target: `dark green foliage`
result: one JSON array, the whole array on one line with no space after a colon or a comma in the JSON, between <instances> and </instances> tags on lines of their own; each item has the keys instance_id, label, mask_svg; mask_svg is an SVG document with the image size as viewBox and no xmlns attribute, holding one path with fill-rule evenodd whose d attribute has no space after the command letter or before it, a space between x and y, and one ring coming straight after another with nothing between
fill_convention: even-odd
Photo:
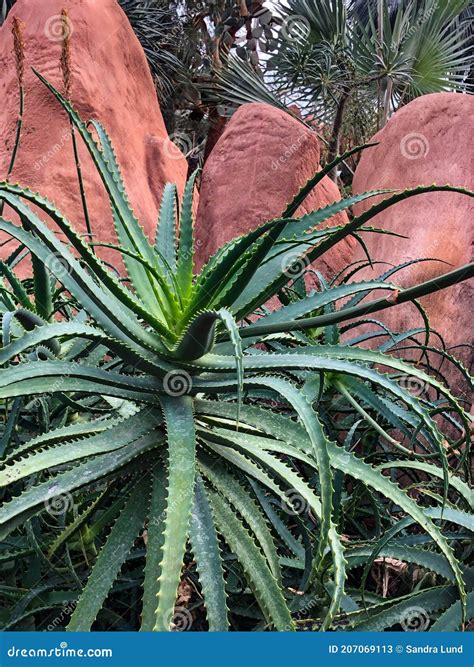
<instances>
[{"instance_id":1,"label":"dark green foliage","mask_svg":"<svg viewBox=\"0 0 474 667\"><path fill-rule=\"evenodd\" d=\"M0 226L48 269L52 290L53 318L39 319L34 283L17 281L12 270L0 285L3 337L0 353L0 400L6 418L2 438L0 533L4 541L0 561L5 573L3 627L43 629L53 623L73 629L259 629L398 628L410 607L423 607L435 626L459 627L472 608L472 579L465 566L471 553L467 459L469 428L465 409L433 371L429 323L380 338L376 320L365 318L372 330L363 337L349 324L338 326L377 289L396 296L392 270L375 281L349 282L354 267L309 292L295 265L312 263L347 234L373 232L370 221L385 206L429 190L451 190L473 196L459 188L436 186L398 193L344 227L320 228L334 213L378 192L347 199L295 220L291 217L306 190L296 196L280 217L223 246L197 276L193 270L192 178L178 213L174 187L165 188L155 246L146 238L129 205L112 147L104 129L95 123L98 143L71 106L47 81L42 80L69 115L93 159L110 200L126 281L102 263L57 209L43 197L10 182L0 182L0 199L22 216L23 227L2 217ZM371 577L384 565L380 558L398 559L405 564L403 584L385 600ZM417 365L400 357L403 344L415 345L420 354ZM442 350L438 354L470 378L461 366ZM272 295L280 305L270 313L265 305ZM31 207L49 216L49 228ZM199 595L185 593L190 581ZM371 351L358 343L372 339ZM317 319L337 315L332 323ZM423 390L410 392L413 381ZM422 292L437 289L427 282Z\"/></svg>"}]
</instances>

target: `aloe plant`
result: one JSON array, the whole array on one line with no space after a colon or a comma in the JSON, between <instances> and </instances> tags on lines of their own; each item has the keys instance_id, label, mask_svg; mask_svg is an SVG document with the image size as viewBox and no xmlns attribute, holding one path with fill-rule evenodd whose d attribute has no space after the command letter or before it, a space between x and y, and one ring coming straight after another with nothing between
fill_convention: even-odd
<instances>
[{"instance_id":1,"label":"aloe plant","mask_svg":"<svg viewBox=\"0 0 474 667\"><path fill-rule=\"evenodd\" d=\"M21 226L1 217L0 230L10 235L48 269L53 296L50 321L38 317L37 307L10 269L2 288L4 344L0 352L0 401L40 398L49 403L59 400L88 415L70 423L58 420L31 439L7 442L0 477L7 498L0 509L0 535L13 539L39 515L58 498L77 498L79 510L67 506L57 527L61 531L40 550L49 564L63 549L83 551L86 567L78 573L68 560L75 607L68 624L68 630L90 630L139 540L146 545L140 612L142 630L166 631L176 627L176 601L184 567L195 567L210 631L227 630L238 611L232 589L234 578L244 582L242 596L256 600L261 629L292 630L300 624L301 597L312 596L313 627L324 630L350 621L354 628L394 617L392 604L350 592L346 581L354 567L365 565L365 580L379 554L393 554L425 567L451 582L445 606L453 624L463 621L471 603L470 582L452 542L463 538L445 534L443 520L467 530L463 511L450 509L456 501L467 509L471 501L463 476L466 455L459 455L454 470L449 457L465 448L469 432L466 412L447 387L422 367L430 345L413 342L420 329L391 336L390 341L370 350L359 346L360 338L340 341L341 322L436 289L430 282L405 293L389 281L395 269L372 281L348 282L355 269L329 283L318 275L321 290L308 293L298 267L310 265L345 236L375 231L369 222L385 208L420 193L447 190L472 195L461 188L434 185L401 192L376 191L354 196L295 219L300 203L334 165L330 164L303 187L281 216L224 245L195 276L193 261L193 196L196 174L187 183L181 203L174 184L165 187L154 244L146 237L130 206L110 139L100 123L84 124L68 100L38 74L69 116L88 149L109 197L118 240L115 250L125 266L125 279L119 279L49 200L15 183L0 182L0 199L21 217ZM347 479L354 490L371 498L384 530L348 545L344 532L348 514ZM437 506L429 510L397 482L409 463L411 471L431 474L430 496ZM323 228L321 223L356 203L382 193L388 197L344 226ZM405 540L414 524L426 538L430 551L397 542L397 527ZM416 345L422 355L417 365L390 354L397 344ZM428 389L426 396L414 396L399 379L411 377ZM472 274L471 266L440 279L446 285ZM381 302L364 300L376 289L390 294ZM444 416L456 437L444 434L436 417ZM272 296L279 296L280 307L270 312L265 305ZM366 449L367 435L377 438L374 452ZM295 497L309 513L298 517ZM39 209L49 217L50 227L35 213ZM53 224L66 237L67 245L52 230ZM65 302L55 308L58 292Z\"/></svg>"}]
</instances>

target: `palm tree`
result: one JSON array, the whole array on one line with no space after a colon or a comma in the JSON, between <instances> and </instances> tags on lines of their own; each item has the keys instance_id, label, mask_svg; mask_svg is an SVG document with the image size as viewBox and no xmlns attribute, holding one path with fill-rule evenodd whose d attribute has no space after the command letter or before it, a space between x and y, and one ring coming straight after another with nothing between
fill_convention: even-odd
<instances>
[{"instance_id":1,"label":"palm tree","mask_svg":"<svg viewBox=\"0 0 474 667\"><path fill-rule=\"evenodd\" d=\"M220 72L216 76L217 96L237 104L249 101L270 101L265 89L282 102L295 102L301 107L303 116L311 116L331 126L327 158L330 162L339 151L344 124L354 112L360 117L363 139L384 124L393 111L417 96L447 90L462 91L470 88L469 76L472 46L465 12L469 10L470 0L453 0L448 3L440 3L435 0L372 0L368 2L337 0L289 0L276 6L283 27L279 33L277 48L270 58L261 64L264 74L263 78L248 64L237 64L235 58L229 58L228 67L232 75Z\"/></svg>"}]
</instances>

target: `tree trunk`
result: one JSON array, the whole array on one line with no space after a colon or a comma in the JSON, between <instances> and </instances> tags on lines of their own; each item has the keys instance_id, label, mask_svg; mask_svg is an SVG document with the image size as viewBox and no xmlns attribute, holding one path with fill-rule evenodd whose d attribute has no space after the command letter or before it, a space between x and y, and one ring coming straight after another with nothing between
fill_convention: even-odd
<instances>
[{"instance_id":1,"label":"tree trunk","mask_svg":"<svg viewBox=\"0 0 474 667\"><path fill-rule=\"evenodd\" d=\"M327 163L333 161L340 152L341 135L345 108L351 92L347 89L342 95L337 107L331 137L328 147ZM335 182L337 181L337 168L334 168L329 175L331 179Z\"/></svg>"}]
</instances>

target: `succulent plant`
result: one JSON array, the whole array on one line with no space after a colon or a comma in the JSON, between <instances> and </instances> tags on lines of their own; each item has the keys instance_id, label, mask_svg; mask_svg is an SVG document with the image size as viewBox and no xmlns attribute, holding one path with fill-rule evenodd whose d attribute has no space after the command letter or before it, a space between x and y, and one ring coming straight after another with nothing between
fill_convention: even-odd
<instances>
[{"instance_id":1,"label":"succulent plant","mask_svg":"<svg viewBox=\"0 0 474 667\"><path fill-rule=\"evenodd\" d=\"M462 562L470 496L464 474L469 432L466 412L447 387L423 367L429 345L413 342L423 327L391 335L375 349L364 349L359 337L341 340L341 322L349 332L354 318L422 295L473 274L470 266L406 291L389 282L395 268L373 281L350 282L354 267L329 283L318 275L320 289L308 291L301 271L347 235L375 231L368 223L384 208L420 193L446 190L472 194L451 186L429 186L401 192L376 191L357 195L296 218L301 202L335 164L329 164L303 187L281 216L224 245L195 276L193 261L193 196L196 174L188 182L180 203L175 185L165 187L154 244L146 237L129 203L113 148L104 128L97 121L88 126L53 86L37 74L65 110L86 145L109 197L125 274L117 276L47 198L11 182L0 182L0 199L21 218L20 226L1 217L0 230L18 241L48 272L41 291L42 314L6 262L1 289L3 344L0 354L0 398L9 409L0 482L6 489L0 512L1 538L18 535L59 500L57 535L41 548L50 564L60 552L85 554L79 567L67 566L69 597L78 598L67 629L90 630L130 555L145 545L141 621L141 630L171 630L176 624L175 604L183 570L195 569L209 631L227 630L240 610L231 582L242 582L242 598L257 601L256 627L290 631L308 620L314 628L393 625L403 609L422 599L431 610L447 609L451 624L461 623L472 600L471 581ZM450 587L435 585L391 601L353 589L351 571L364 567L364 582L377 556L399 558L431 571ZM11 436L23 410L36 396L49 416L40 433L28 439ZM382 193L386 198L344 226L324 227L326 220L356 203ZM346 536L354 510L350 489L363 505L373 506L375 530L356 520L360 536ZM408 363L390 352L403 343L419 348L420 363ZM401 380L409 377L427 388L423 396L414 395ZM71 406L80 418L65 422L57 405ZM404 474L417 478L407 490L400 483ZM366 297L385 289L389 296L368 302ZM265 307L271 297L279 297L278 306L270 311ZM26 556L17 548L6 559ZM47 214L49 226L37 214ZM53 226L68 240L59 239Z\"/></svg>"}]
</instances>

